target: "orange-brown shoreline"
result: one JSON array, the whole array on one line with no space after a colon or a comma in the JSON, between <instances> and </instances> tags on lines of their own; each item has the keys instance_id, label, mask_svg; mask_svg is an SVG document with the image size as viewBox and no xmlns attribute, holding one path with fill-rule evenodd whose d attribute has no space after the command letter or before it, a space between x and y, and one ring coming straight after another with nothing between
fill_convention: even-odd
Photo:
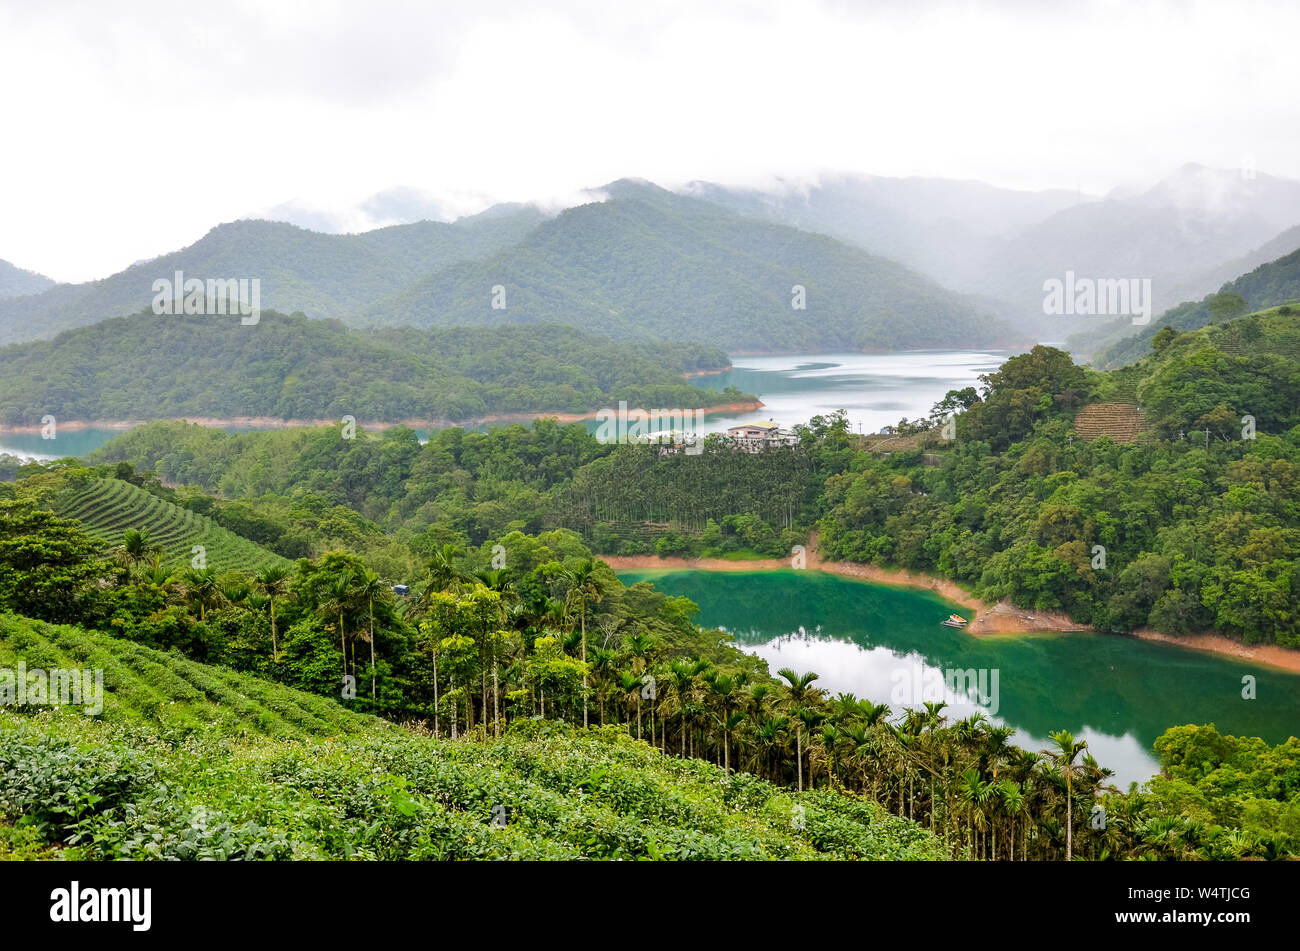
<instances>
[{"instance_id":1,"label":"orange-brown shoreline","mask_svg":"<svg viewBox=\"0 0 1300 951\"><path fill-rule=\"evenodd\" d=\"M186 416L147 420L74 420L57 422L58 429L71 432L98 429L125 431L151 422L180 421L207 427L245 427L260 429L331 426L340 423L339 419L285 419L273 417L230 417L226 418ZM556 419L562 423L581 422L598 418L600 412L568 413L539 411L529 412L492 414L460 420L436 419L410 419L394 421L358 421L356 425L365 430L383 430L397 426L432 430L456 427L471 427L494 422L530 422L536 419ZM699 408L705 414L749 412L764 408L760 400L734 402ZM40 434L44 427L38 424L25 426L0 426L0 434Z\"/></svg>"},{"instance_id":2,"label":"orange-brown shoreline","mask_svg":"<svg viewBox=\"0 0 1300 951\"><path fill-rule=\"evenodd\" d=\"M1032 612L1016 607L1006 600L993 604L978 599L953 581L927 574L856 563L823 561L816 553L815 538L806 551L806 568L864 581L932 591L972 612L976 616L964 630L976 636L1006 634L1059 633L1091 631L1090 627L1079 625L1059 612ZM1140 629L1134 635L1143 640L1212 653L1237 660L1244 660L1294 673L1300 673L1300 652L1275 645L1246 645L1219 634L1176 636ZM715 558L667 558L655 555L617 556L599 556L616 571L651 570L758 571L789 570L792 566L790 559L764 559L737 561Z\"/></svg>"}]
</instances>

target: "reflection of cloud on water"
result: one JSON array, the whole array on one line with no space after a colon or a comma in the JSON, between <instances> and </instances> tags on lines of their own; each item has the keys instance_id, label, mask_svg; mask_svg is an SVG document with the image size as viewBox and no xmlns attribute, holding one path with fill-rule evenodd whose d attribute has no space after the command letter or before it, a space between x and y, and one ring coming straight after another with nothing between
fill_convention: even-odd
<instances>
[{"instance_id":1,"label":"reflection of cloud on water","mask_svg":"<svg viewBox=\"0 0 1300 951\"><path fill-rule=\"evenodd\" d=\"M942 678L942 670L929 662L918 652L900 653L885 647L864 648L851 641L835 639L830 635L815 636L805 631L757 642L762 635L755 631L734 633L742 648L766 661L771 672L788 667L799 673L815 670L819 675L816 685L833 697L839 693L851 693L860 698L890 705L897 721L904 706L920 708L925 696L903 705L891 701L899 682L897 671L918 666L928 674L933 671ZM1145 782L1158 771L1158 763L1150 751L1132 734L1117 736L1106 734L1086 725L1072 730L1078 737L1087 741L1089 751L1102 766L1116 770L1112 782L1123 790L1132 781ZM986 708L959 692L943 710L950 723L980 712L993 724L1009 726L1017 731L1011 742L1023 748L1039 752L1050 747L1050 740L1024 731L1000 715L990 716ZM750 643L745 643L745 634L750 635Z\"/></svg>"}]
</instances>

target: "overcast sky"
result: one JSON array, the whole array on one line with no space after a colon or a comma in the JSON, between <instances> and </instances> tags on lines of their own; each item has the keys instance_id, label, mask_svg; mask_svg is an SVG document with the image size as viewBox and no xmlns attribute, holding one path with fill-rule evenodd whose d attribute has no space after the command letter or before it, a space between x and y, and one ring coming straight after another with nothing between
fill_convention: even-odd
<instances>
[{"instance_id":1,"label":"overcast sky","mask_svg":"<svg viewBox=\"0 0 1300 951\"><path fill-rule=\"evenodd\" d=\"M1101 2L1046 8L1038 2L953 3L782 0L743 2L472 0L464 3L310 2L0 2L0 258L63 280L88 280L193 242L216 224L294 203L358 230L384 221L385 207L366 199L398 186L447 218L502 200L577 201L581 189L630 175L673 186L695 179L758 185L779 176L802 181L825 171L973 178L1016 188L1068 187L1102 194L1116 184L1151 183L1187 161L1234 169L1249 155L1260 170L1300 179L1300 123L1294 50L1300 31L1300 4Z\"/></svg>"}]
</instances>

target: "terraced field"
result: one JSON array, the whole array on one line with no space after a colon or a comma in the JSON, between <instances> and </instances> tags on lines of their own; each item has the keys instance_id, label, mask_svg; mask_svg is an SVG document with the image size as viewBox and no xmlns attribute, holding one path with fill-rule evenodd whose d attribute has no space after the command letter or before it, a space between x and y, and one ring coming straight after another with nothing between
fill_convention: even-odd
<instances>
[{"instance_id":1,"label":"terraced field","mask_svg":"<svg viewBox=\"0 0 1300 951\"><path fill-rule=\"evenodd\" d=\"M672 757L612 726L582 732L554 722L520 721L501 739L443 741L347 709L338 702L94 632L0 614L0 667L102 669L105 707L97 717L74 708L0 704L0 859L382 859L943 859L949 855L942 842L916 823L892 816L870 801L821 789L796 793L700 760Z\"/></svg>"},{"instance_id":2,"label":"terraced field","mask_svg":"<svg viewBox=\"0 0 1300 951\"><path fill-rule=\"evenodd\" d=\"M1078 414L1075 421L1075 430L1087 441L1091 442L1106 435L1117 443L1133 442L1139 438L1143 430L1143 421L1137 407L1130 403L1111 402L1092 404L1083 408Z\"/></svg>"},{"instance_id":3,"label":"terraced field","mask_svg":"<svg viewBox=\"0 0 1300 951\"><path fill-rule=\"evenodd\" d=\"M211 519L157 497L127 482L116 479L98 479L56 501L54 507L58 515L79 521L86 532L111 544L121 544L127 529L148 530L151 541L162 548L164 567L188 565L193 557L192 546L204 546L207 565L220 570L239 569L251 572L273 564L289 564L288 560L214 523Z\"/></svg>"},{"instance_id":4,"label":"terraced field","mask_svg":"<svg viewBox=\"0 0 1300 951\"><path fill-rule=\"evenodd\" d=\"M167 729L217 729L238 734L258 734L271 737L334 736L396 729L385 721L348 710L332 700L279 685L257 677L199 663L171 653L164 653L130 641L69 626L53 625L12 615L0 615L0 669L14 669L21 659L28 669L99 669L103 671L104 708L101 720L111 723L149 722Z\"/></svg>"}]
</instances>

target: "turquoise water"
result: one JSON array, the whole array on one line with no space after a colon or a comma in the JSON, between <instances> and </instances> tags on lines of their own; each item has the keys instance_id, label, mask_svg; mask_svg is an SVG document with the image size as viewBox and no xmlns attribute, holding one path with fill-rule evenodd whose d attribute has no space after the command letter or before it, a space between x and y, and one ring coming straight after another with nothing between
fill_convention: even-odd
<instances>
[{"instance_id":1,"label":"turquoise water","mask_svg":"<svg viewBox=\"0 0 1300 951\"><path fill-rule=\"evenodd\" d=\"M786 427L845 408L854 431L874 432L903 418L923 417L948 390L977 385L979 375L994 370L1009 354L991 351L908 351L876 354L819 354L733 358L735 366L724 374L696 378L693 382L704 388L723 389L729 385L758 396L766 405L759 411L735 414L712 414L705 418L704 433L720 432L743 422L772 418ZM0 429L0 452L45 460L89 453L119 434L120 430L96 429L59 432L56 440L45 440L39 435L13 435ZM594 433L599 423L589 420L587 429ZM427 440L428 433L420 430L421 441ZM644 409L668 409L672 407L640 407ZM246 426L229 431L249 431Z\"/></svg>"},{"instance_id":2,"label":"turquoise water","mask_svg":"<svg viewBox=\"0 0 1300 951\"><path fill-rule=\"evenodd\" d=\"M1195 651L1111 635L1086 633L976 636L939 624L951 612L970 613L930 592L865 583L822 573L792 570L783 572L640 571L619 573L626 584L646 579L666 593L688 597L701 607L696 623L728 630L740 646L766 659L772 672L782 667L819 672L818 685L834 693L847 691L893 707L919 706L944 670L988 671L984 695L977 690L939 691L950 699L949 715L958 718L980 709L1017 730L1017 744L1043 750L1049 732L1065 728L1087 739L1093 756L1114 771L1117 784L1146 780L1159 769L1151 745L1170 725L1213 722L1223 733L1261 736L1273 744L1300 732L1300 676ZM1243 677L1256 677L1256 700L1242 699Z\"/></svg>"}]
</instances>

